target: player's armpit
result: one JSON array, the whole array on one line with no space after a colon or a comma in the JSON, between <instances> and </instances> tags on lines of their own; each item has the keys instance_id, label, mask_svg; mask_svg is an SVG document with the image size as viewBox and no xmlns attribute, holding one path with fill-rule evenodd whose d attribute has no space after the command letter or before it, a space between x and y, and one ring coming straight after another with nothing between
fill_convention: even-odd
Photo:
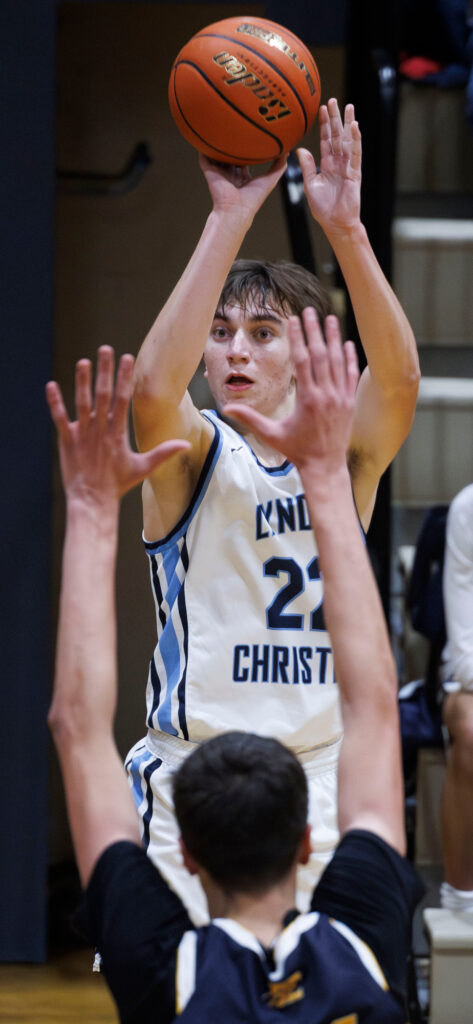
<instances>
[{"instance_id":1,"label":"player's armpit","mask_svg":"<svg viewBox=\"0 0 473 1024\"><path fill-rule=\"evenodd\" d=\"M369 457L357 449L350 448L347 457L347 462L351 480L353 495L358 516L364 531L367 532L370 525L375 503L380 478L377 467Z\"/></svg>"}]
</instances>

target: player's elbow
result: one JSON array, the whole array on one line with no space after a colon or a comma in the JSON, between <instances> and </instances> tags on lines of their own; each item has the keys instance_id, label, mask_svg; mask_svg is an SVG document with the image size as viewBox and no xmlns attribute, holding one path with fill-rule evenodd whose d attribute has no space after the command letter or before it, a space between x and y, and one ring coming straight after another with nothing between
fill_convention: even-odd
<instances>
[{"instance_id":1,"label":"player's elbow","mask_svg":"<svg viewBox=\"0 0 473 1024\"><path fill-rule=\"evenodd\" d=\"M67 743L67 739L70 729L70 720L62 703L54 699L49 711L47 720L49 729L55 745L58 749L62 746Z\"/></svg>"},{"instance_id":2,"label":"player's elbow","mask_svg":"<svg viewBox=\"0 0 473 1024\"><path fill-rule=\"evenodd\" d=\"M421 377L420 367L417 358L414 358L405 365L399 365L395 377L392 377L387 383L387 396L397 405L403 404L406 409L412 408L413 413L417 400Z\"/></svg>"},{"instance_id":3,"label":"player's elbow","mask_svg":"<svg viewBox=\"0 0 473 1024\"><path fill-rule=\"evenodd\" d=\"M80 703L64 699L56 695L53 701L48 714L48 726L57 750L59 751L69 748L82 742L88 731L87 718Z\"/></svg>"},{"instance_id":4,"label":"player's elbow","mask_svg":"<svg viewBox=\"0 0 473 1024\"><path fill-rule=\"evenodd\" d=\"M403 379L403 386L407 392L411 394L415 402L418 395L421 377L421 371L416 352L411 367L407 367Z\"/></svg>"}]
</instances>

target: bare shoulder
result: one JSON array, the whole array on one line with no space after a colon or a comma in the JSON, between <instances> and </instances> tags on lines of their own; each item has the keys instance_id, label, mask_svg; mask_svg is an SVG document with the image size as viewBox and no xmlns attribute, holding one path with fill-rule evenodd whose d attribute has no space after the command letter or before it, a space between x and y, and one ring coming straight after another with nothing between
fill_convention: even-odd
<instances>
[{"instance_id":1,"label":"bare shoulder","mask_svg":"<svg viewBox=\"0 0 473 1024\"><path fill-rule=\"evenodd\" d=\"M159 468L153 475L144 482L142 492L144 534L148 541L157 541L166 536L177 524L185 513L191 501L215 433L211 423L195 408L194 414L185 434L186 439L191 442L191 449L177 455Z\"/></svg>"}]
</instances>

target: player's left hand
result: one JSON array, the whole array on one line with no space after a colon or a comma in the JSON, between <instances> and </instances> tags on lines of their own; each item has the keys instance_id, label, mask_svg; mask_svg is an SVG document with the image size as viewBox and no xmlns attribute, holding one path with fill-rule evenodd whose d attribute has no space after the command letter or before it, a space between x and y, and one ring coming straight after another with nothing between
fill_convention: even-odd
<instances>
[{"instance_id":1,"label":"player's left hand","mask_svg":"<svg viewBox=\"0 0 473 1024\"><path fill-rule=\"evenodd\" d=\"M132 391L134 359L130 354L121 356L114 387L114 351L109 345L99 348L94 394L92 394L92 372L90 360L82 359L76 364L75 387L75 401L77 420L73 422L69 420L60 387L54 380L46 384L46 395L52 419L56 427L58 437L62 480L68 501L79 500L82 504L102 506L110 501L116 502L170 456L190 446L185 440L170 440L145 453L135 453L129 444L128 414Z\"/></svg>"},{"instance_id":2,"label":"player's left hand","mask_svg":"<svg viewBox=\"0 0 473 1024\"><path fill-rule=\"evenodd\" d=\"M315 309L308 308L303 311L302 318L307 342L306 346L301 323L298 317L290 317L288 329L297 382L296 406L290 415L280 420L269 419L248 406L238 403L226 405L223 410L225 414L247 426L302 470L312 467L320 469L327 475L346 465L346 455L350 440L359 370L355 347L351 340L342 345L338 321L335 316L329 316L325 321L326 344Z\"/></svg>"},{"instance_id":3,"label":"player's left hand","mask_svg":"<svg viewBox=\"0 0 473 1024\"><path fill-rule=\"evenodd\" d=\"M336 99L331 98L319 111L321 160L318 174L313 156L307 149L301 148L297 150L304 182L304 188L312 215L328 233L332 230L346 230L358 224L360 219L361 183L361 160L362 154L361 135L352 104L346 105L343 122Z\"/></svg>"}]
</instances>

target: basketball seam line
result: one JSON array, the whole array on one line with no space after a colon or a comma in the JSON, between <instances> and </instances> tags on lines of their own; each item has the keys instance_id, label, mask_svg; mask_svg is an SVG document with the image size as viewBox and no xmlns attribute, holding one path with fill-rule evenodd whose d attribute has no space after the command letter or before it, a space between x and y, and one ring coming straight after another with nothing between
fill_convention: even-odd
<instances>
[{"instance_id":1,"label":"basketball seam line","mask_svg":"<svg viewBox=\"0 0 473 1024\"><path fill-rule=\"evenodd\" d=\"M263 19L276 30L274 34L279 35L281 28L284 28L284 33L296 43L298 49L302 45L305 51L308 55L313 66L313 72L317 81L317 86L320 91L320 77L317 65L315 60L306 44L296 35L287 28L269 20ZM203 36L210 36L214 33L207 33L204 28L202 31L196 34L195 38L199 38ZM260 25L258 19L252 19L252 23L259 28L265 28L265 26Z\"/></svg>"},{"instance_id":2,"label":"basketball seam line","mask_svg":"<svg viewBox=\"0 0 473 1024\"><path fill-rule=\"evenodd\" d=\"M173 88L176 102L180 113L187 126L193 133L198 138L208 146L217 152L229 157L235 156L235 159L246 160L251 164L253 157L237 156L212 145L195 130L187 119L182 110L177 93L175 83L177 67L184 64L194 68L217 93L219 97L244 119L276 142L279 148L279 155L281 155L283 148L282 144L279 138L273 134L270 130L255 122L229 99L221 93L214 83L209 79L199 66L188 60L183 60L174 66ZM276 159L270 157L267 159Z\"/></svg>"},{"instance_id":3,"label":"basketball seam line","mask_svg":"<svg viewBox=\"0 0 473 1024\"><path fill-rule=\"evenodd\" d=\"M296 89L282 71L266 57L257 50L253 48L247 43L222 34L212 33L200 33L198 38L214 38L223 39L234 44L241 45L254 55L265 61L270 68L285 81L294 94L301 108L303 114L305 127L304 135L308 129L307 117L303 103Z\"/></svg>"}]
</instances>

